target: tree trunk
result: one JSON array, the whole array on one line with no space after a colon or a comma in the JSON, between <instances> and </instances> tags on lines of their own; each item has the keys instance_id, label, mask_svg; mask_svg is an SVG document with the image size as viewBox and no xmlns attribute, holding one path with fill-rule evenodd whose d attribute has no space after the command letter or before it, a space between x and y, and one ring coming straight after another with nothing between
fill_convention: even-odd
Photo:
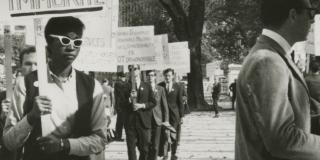
<instances>
[{"instance_id":1,"label":"tree trunk","mask_svg":"<svg viewBox=\"0 0 320 160\"><path fill-rule=\"evenodd\" d=\"M209 105L207 103L204 98L203 87L203 83L201 63L201 42L199 42L199 44L190 50L191 67L191 71L189 75L188 76L188 93L189 97L188 98L189 106L195 109L203 109L208 108Z\"/></svg>"},{"instance_id":2,"label":"tree trunk","mask_svg":"<svg viewBox=\"0 0 320 160\"><path fill-rule=\"evenodd\" d=\"M166 9L173 21L174 27L174 31L179 41L188 41L190 50L191 71L188 77L188 89L189 103L190 107L196 109L200 109L207 108L208 106L204 99L203 86L202 72L201 65L201 42L204 20L205 4L205 0L190 0L189 15L187 16L183 9L183 8L179 0L159 0L162 5Z\"/></svg>"}]
</instances>

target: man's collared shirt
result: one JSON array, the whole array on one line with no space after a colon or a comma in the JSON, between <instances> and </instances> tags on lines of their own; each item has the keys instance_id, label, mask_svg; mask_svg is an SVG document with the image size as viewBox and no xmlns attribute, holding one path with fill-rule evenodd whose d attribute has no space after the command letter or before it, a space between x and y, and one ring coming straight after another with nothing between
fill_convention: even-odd
<instances>
[{"instance_id":1,"label":"man's collared shirt","mask_svg":"<svg viewBox=\"0 0 320 160\"><path fill-rule=\"evenodd\" d=\"M52 72L50 75L49 82L47 88L48 92L48 96L51 100L52 104L51 123L47 125L54 126L55 129L51 135L57 138L68 138L71 133L71 129L74 124L75 118L74 113L78 110L78 105L76 85L76 75L75 70L72 70L70 77L63 82L59 80L57 76L53 76ZM69 138L70 146L70 154L81 156L92 154L96 151L102 149L100 148L105 146L101 144L101 139L106 142L106 136L105 132L107 121L105 111L102 87L96 79L95 82L93 97L93 104L91 118L91 126L93 134L87 137L76 138L76 139ZM4 144L10 149L14 149L23 145L28 138L33 128L28 122L26 116L23 116L23 105L26 94L26 90L24 80L17 81L17 83L12 96L12 109L9 113L4 130Z\"/></svg>"},{"instance_id":2,"label":"man's collared shirt","mask_svg":"<svg viewBox=\"0 0 320 160\"><path fill-rule=\"evenodd\" d=\"M271 30L267 29L263 29L262 34L263 35L264 35L274 40L275 41L283 48L287 55L285 56L288 56L290 54L291 50L291 46L288 42L288 41L284 39L281 35Z\"/></svg>"},{"instance_id":3,"label":"man's collared shirt","mask_svg":"<svg viewBox=\"0 0 320 160\"><path fill-rule=\"evenodd\" d=\"M173 82L166 82L166 90L169 92L173 91L172 90Z\"/></svg>"}]
</instances>

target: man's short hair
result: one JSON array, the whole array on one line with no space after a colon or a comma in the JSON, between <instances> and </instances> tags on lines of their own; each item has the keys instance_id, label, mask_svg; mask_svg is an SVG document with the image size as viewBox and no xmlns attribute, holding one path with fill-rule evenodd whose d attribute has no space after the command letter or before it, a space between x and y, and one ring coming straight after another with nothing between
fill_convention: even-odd
<instances>
[{"instance_id":1,"label":"man's short hair","mask_svg":"<svg viewBox=\"0 0 320 160\"><path fill-rule=\"evenodd\" d=\"M301 13L304 6L305 8L306 6L306 4L304 4L303 0L262 0L261 5L261 18L262 22L265 27L274 27L278 28L281 27L288 17L289 15L289 11L292 9L296 9L298 13Z\"/></svg>"},{"instance_id":2,"label":"man's short hair","mask_svg":"<svg viewBox=\"0 0 320 160\"><path fill-rule=\"evenodd\" d=\"M152 72L156 74L156 71L154 70L147 70L146 73L146 75L150 75L148 74Z\"/></svg>"},{"instance_id":3,"label":"man's short hair","mask_svg":"<svg viewBox=\"0 0 320 160\"><path fill-rule=\"evenodd\" d=\"M77 18L71 16L67 16L65 17L54 17L49 20L45 28L45 37L47 44L51 43L53 41L52 37L48 36L51 34L59 35L63 35L66 34L70 32L74 32L80 36L81 37L85 28L85 26L81 20Z\"/></svg>"},{"instance_id":4,"label":"man's short hair","mask_svg":"<svg viewBox=\"0 0 320 160\"><path fill-rule=\"evenodd\" d=\"M173 75L174 73L174 69L170 68L167 68L169 69L165 69L163 72L163 75L168 74L166 73L172 72Z\"/></svg>"},{"instance_id":5,"label":"man's short hair","mask_svg":"<svg viewBox=\"0 0 320 160\"><path fill-rule=\"evenodd\" d=\"M124 72L117 72L117 77L125 77L125 76Z\"/></svg>"},{"instance_id":6,"label":"man's short hair","mask_svg":"<svg viewBox=\"0 0 320 160\"><path fill-rule=\"evenodd\" d=\"M314 73L320 71L320 59L318 58L315 59L315 60L311 62L310 66L310 70Z\"/></svg>"},{"instance_id":7,"label":"man's short hair","mask_svg":"<svg viewBox=\"0 0 320 160\"><path fill-rule=\"evenodd\" d=\"M34 53L36 52L36 50L34 46L28 46L24 48L23 48L20 53L19 58L20 63L22 66L24 55Z\"/></svg>"}]
</instances>

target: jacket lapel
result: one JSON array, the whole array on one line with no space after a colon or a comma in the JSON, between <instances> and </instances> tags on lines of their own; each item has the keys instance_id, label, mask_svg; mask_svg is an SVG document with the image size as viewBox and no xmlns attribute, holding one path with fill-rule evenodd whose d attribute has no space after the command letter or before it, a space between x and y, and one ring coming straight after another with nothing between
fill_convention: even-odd
<instances>
[{"instance_id":1,"label":"jacket lapel","mask_svg":"<svg viewBox=\"0 0 320 160\"><path fill-rule=\"evenodd\" d=\"M294 63L290 58L286 52L284 50L277 42L270 38L266 36L262 35L259 38L259 40L260 42L270 44L272 48L276 50L280 55L281 56L285 57L285 58L288 63L286 63L291 71L295 78L297 79L303 84L309 94L309 90L301 72L300 71Z\"/></svg>"}]
</instances>

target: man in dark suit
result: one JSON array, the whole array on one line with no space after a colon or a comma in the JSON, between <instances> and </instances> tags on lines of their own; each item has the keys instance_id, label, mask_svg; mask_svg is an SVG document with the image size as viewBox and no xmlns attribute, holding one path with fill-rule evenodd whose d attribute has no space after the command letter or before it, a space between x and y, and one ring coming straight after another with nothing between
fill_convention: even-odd
<instances>
[{"instance_id":1,"label":"man in dark suit","mask_svg":"<svg viewBox=\"0 0 320 160\"><path fill-rule=\"evenodd\" d=\"M234 106L236 98L236 85L237 79L235 79L233 83L229 86L229 89L232 93L232 98L231 96L232 100L232 108L234 111L235 107Z\"/></svg>"},{"instance_id":2,"label":"man in dark suit","mask_svg":"<svg viewBox=\"0 0 320 160\"><path fill-rule=\"evenodd\" d=\"M155 108L153 108L152 128L151 141L152 142L149 156L149 160L157 160L158 155L159 151L160 140L161 130L162 123L167 122L169 123L169 114L167 101L166 97L166 93L163 87L160 86L156 84L156 73L154 70L150 70L148 71L147 72L147 78L148 82L151 86L157 103L156 104Z\"/></svg>"},{"instance_id":3,"label":"man in dark suit","mask_svg":"<svg viewBox=\"0 0 320 160\"><path fill-rule=\"evenodd\" d=\"M136 153L136 145L140 153L139 160L148 160L148 153L150 148L151 142L151 131L152 125L151 125L153 113L152 109L156 106L156 99L154 98L152 89L150 85L141 81L141 75L139 68L131 68L135 71L131 78L134 78L134 83L131 84L132 91L130 97L131 102L131 106L125 128L126 130L127 142L128 154L129 160L137 160Z\"/></svg>"},{"instance_id":4,"label":"man in dark suit","mask_svg":"<svg viewBox=\"0 0 320 160\"><path fill-rule=\"evenodd\" d=\"M215 112L215 116L217 119L220 115L218 108L219 108L218 102L220 97L221 89L221 85L219 81L220 80L214 79L214 82L212 92L213 108Z\"/></svg>"},{"instance_id":5,"label":"man in dark suit","mask_svg":"<svg viewBox=\"0 0 320 160\"><path fill-rule=\"evenodd\" d=\"M163 74L165 78L165 81L159 84L161 86L165 88L169 110L169 121L171 125L176 129L174 130L178 130L178 128L179 124L183 122L184 111L183 100L182 96L183 92L179 84L173 81L174 77L174 70L169 68L164 71ZM176 156L177 146L177 137L174 137L171 147L171 160L175 160L179 158ZM165 153L164 154L164 159L168 159L168 152L167 152Z\"/></svg>"},{"instance_id":6,"label":"man in dark suit","mask_svg":"<svg viewBox=\"0 0 320 160\"><path fill-rule=\"evenodd\" d=\"M316 11L311 5L308 0L263 0L261 6L261 16L264 27L262 34L258 39L255 45L246 58L244 62L237 81L236 118L235 160L278 160L282 159L293 160L316 160L320 159L320 136L315 135L310 133L310 103L312 102L308 88L302 74L291 59L290 54L291 46L296 42L306 40L308 32Z\"/></svg>"},{"instance_id":7,"label":"man in dark suit","mask_svg":"<svg viewBox=\"0 0 320 160\"><path fill-rule=\"evenodd\" d=\"M114 87L115 105L115 109L117 114L116 127L116 131L115 140L118 141L124 141L124 139L122 139L122 131L124 127L125 120L127 117L129 112L130 106L129 98L130 96L130 90L131 92L130 86L128 82L126 82L125 76L123 72L118 72L117 75L118 79L115 84Z\"/></svg>"}]
</instances>

